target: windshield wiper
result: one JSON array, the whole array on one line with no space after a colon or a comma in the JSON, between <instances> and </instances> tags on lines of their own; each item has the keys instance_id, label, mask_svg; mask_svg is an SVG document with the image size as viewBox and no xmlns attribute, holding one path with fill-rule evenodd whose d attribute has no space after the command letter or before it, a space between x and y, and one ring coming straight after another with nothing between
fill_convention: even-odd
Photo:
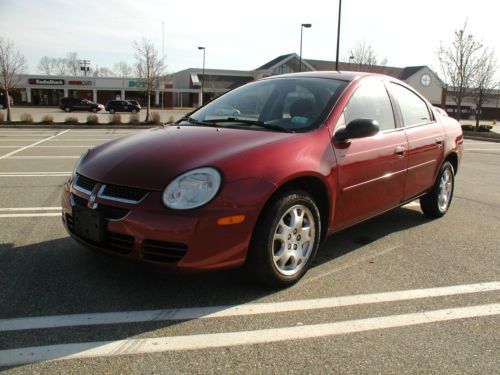
<instances>
[{"instance_id":1,"label":"windshield wiper","mask_svg":"<svg viewBox=\"0 0 500 375\"><path fill-rule=\"evenodd\" d=\"M246 124L253 125L264 128L268 129L291 133L296 133L291 129L286 128L279 125L267 123L262 121L242 119L234 117L226 117L228 118L223 118L206 120L202 123L225 123L230 122Z\"/></svg>"},{"instance_id":2,"label":"windshield wiper","mask_svg":"<svg viewBox=\"0 0 500 375\"><path fill-rule=\"evenodd\" d=\"M203 121L198 120L191 117L186 116L177 121L179 126L180 125L182 121L186 121L190 123L190 124L208 126L213 127L217 127L214 123Z\"/></svg>"}]
</instances>

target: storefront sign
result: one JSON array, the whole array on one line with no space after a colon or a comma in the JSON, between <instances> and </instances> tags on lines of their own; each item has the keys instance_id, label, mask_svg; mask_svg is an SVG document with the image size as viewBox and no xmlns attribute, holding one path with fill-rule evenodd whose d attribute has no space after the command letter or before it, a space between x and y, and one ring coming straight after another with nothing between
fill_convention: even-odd
<instances>
[{"instance_id":1,"label":"storefront sign","mask_svg":"<svg viewBox=\"0 0 500 375\"><path fill-rule=\"evenodd\" d=\"M62 79L29 79L29 84L34 85L64 85L65 81Z\"/></svg>"},{"instance_id":2,"label":"storefront sign","mask_svg":"<svg viewBox=\"0 0 500 375\"><path fill-rule=\"evenodd\" d=\"M145 87L145 82L137 81L129 81L128 83L128 87L132 87L143 88Z\"/></svg>"},{"instance_id":3,"label":"storefront sign","mask_svg":"<svg viewBox=\"0 0 500 375\"><path fill-rule=\"evenodd\" d=\"M68 85L83 86L92 86L92 81L88 80L70 80L69 82L68 80Z\"/></svg>"}]
</instances>

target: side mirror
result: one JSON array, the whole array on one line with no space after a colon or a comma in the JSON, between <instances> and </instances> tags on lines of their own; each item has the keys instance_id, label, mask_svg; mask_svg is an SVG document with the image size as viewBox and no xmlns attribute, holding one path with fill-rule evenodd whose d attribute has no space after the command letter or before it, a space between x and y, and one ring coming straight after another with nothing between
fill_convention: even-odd
<instances>
[{"instance_id":1,"label":"side mirror","mask_svg":"<svg viewBox=\"0 0 500 375\"><path fill-rule=\"evenodd\" d=\"M370 137L378 133L379 131L379 126L377 120L368 119L364 119L360 118L352 121L345 127L341 128L337 130L334 136L334 141L337 143L344 143L350 139Z\"/></svg>"}]
</instances>

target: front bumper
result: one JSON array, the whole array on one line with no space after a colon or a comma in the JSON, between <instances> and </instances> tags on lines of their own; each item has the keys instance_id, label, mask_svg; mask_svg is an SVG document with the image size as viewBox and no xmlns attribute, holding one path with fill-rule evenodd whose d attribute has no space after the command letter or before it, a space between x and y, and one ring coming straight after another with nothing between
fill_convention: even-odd
<instances>
[{"instance_id":1,"label":"front bumper","mask_svg":"<svg viewBox=\"0 0 500 375\"><path fill-rule=\"evenodd\" d=\"M259 178L252 178L225 184L215 199L204 207L183 211L172 210L164 207L161 203L161 192L151 191L139 202L135 204L111 200L97 196L94 207L115 214L124 213L123 217L106 218L105 223L105 240L100 243L95 243L76 235L73 229L73 208L74 204L85 205L89 198L89 194L76 189L70 180L65 184L62 195L63 223L71 236L88 247L110 254L167 268L186 270L212 270L238 267L244 263L252 234L260 211L268 197L273 191L274 185ZM242 223L231 225L219 225L216 221L222 217L245 214L245 219Z\"/></svg>"}]
</instances>

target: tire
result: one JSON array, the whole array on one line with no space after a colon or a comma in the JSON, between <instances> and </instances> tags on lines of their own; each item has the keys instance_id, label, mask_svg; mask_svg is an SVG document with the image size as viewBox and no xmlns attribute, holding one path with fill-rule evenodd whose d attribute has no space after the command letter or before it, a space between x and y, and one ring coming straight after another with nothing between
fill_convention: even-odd
<instances>
[{"instance_id":1,"label":"tire","mask_svg":"<svg viewBox=\"0 0 500 375\"><path fill-rule=\"evenodd\" d=\"M432 218L439 218L445 215L449 208L452 200L454 188L454 168L450 162L446 161L441 167L433 187L429 192L420 198L420 206L425 216Z\"/></svg>"},{"instance_id":2,"label":"tire","mask_svg":"<svg viewBox=\"0 0 500 375\"><path fill-rule=\"evenodd\" d=\"M95 106L93 109L92 107L92 112L95 113L97 113L97 109Z\"/></svg>"},{"instance_id":3,"label":"tire","mask_svg":"<svg viewBox=\"0 0 500 375\"><path fill-rule=\"evenodd\" d=\"M132 114L136 114L137 112L136 108L135 110L134 108L131 112Z\"/></svg>"},{"instance_id":4,"label":"tire","mask_svg":"<svg viewBox=\"0 0 500 375\"><path fill-rule=\"evenodd\" d=\"M259 283L272 287L285 287L293 285L305 274L314 260L318 249L321 236L321 225L320 214L314 199L304 191L295 189L283 193L267 205L263 214L256 225L250 246L246 265L249 272ZM294 223L294 218L299 220Z\"/></svg>"},{"instance_id":5,"label":"tire","mask_svg":"<svg viewBox=\"0 0 500 375\"><path fill-rule=\"evenodd\" d=\"M71 112L71 107L65 107L64 110L66 112Z\"/></svg>"},{"instance_id":6,"label":"tire","mask_svg":"<svg viewBox=\"0 0 500 375\"><path fill-rule=\"evenodd\" d=\"M109 112L109 113L114 114L115 112L115 110L114 109L110 109Z\"/></svg>"}]
</instances>

